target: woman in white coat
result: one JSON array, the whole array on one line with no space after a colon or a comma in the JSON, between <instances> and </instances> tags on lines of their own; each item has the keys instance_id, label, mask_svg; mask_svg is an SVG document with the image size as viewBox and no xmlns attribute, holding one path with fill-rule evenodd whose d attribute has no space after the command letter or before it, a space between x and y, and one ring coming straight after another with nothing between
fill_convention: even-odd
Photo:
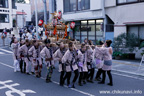
<instances>
[{"instance_id":1,"label":"woman in white coat","mask_svg":"<svg viewBox=\"0 0 144 96\"><path fill-rule=\"evenodd\" d=\"M46 79L46 83L47 83L51 82L51 78L53 71L54 62L53 61L53 53L51 48L50 50L50 45L51 41L49 39L45 39L44 42L46 46L44 47L40 53L40 56L43 58L45 58L45 63L47 67L47 72Z\"/></svg>"},{"instance_id":2,"label":"woman in white coat","mask_svg":"<svg viewBox=\"0 0 144 96\"><path fill-rule=\"evenodd\" d=\"M77 52L75 47L73 43L71 41L68 46L69 46L69 48L64 55L62 59L62 63L66 64L66 74L64 78L64 82L66 78L67 80L67 84L69 88L72 88L70 87L75 88L75 85L74 85L78 77L78 73L77 58ZM72 83L72 87L70 84L71 73L73 72L73 70L75 75L73 80Z\"/></svg>"},{"instance_id":3,"label":"woman in white coat","mask_svg":"<svg viewBox=\"0 0 144 96\"><path fill-rule=\"evenodd\" d=\"M30 43L28 39L26 39L25 42L26 43L19 48L19 52L21 55L21 57L23 57L26 64L26 74L29 75L30 75L29 70L30 63L29 65L30 61L30 56L28 54L28 50L31 48ZM33 70L32 68L31 70Z\"/></svg>"},{"instance_id":4,"label":"woman in white coat","mask_svg":"<svg viewBox=\"0 0 144 96\"><path fill-rule=\"evenodd\" d=\"M110 48L110 46L112 42L111 40L107 40L105 44L105 48L104 46L102 53L103 54L104 64L102 68L103 72L103 74L102 81L98 83L100 84L104 84L105 83L106 73L106 71L109 78L110 82L109 81L108 85L113 86L112 75L111 75L112 61L112 55L113 51L111 46Z\"/></svg>"},{"instance_id":5,"label":"woman in white coat","mask_svg":"<svg viewBox=\"0 0 144 96\"><path fill-rule=\"evenodd\" d=\"M102 51L103 45L102 47L103 43L104 42L100 42L100 45L97 45L95 49L95 55L94 56L96 60L96 66L98 70L95 77L95 81L101 81L102 68L103 64L103 56Z\"/></svg>"},{"instance_id":6,"label":"woman in white coat","mask_svg":"<svg viewBox=\"0 0 144 96\"><path fill-rule=\"evenodd\" d=\"M33 40L33 46L29 49L28 54L32 56L31 62L32 60L32 66L33 66L35 70L35 74L37 78L41 77L42 63L41 56L40 58L41 47L37 40Z\"/></svg>"},{"instance_id":7,"label":"woman in white coat","mask_svg":"<svg viewBox=\"0 0 144 96\"><path fill-rule=\"evenodd\" d=\"M78 50L78 67L80 75L79 77L79 81L78 82L79 86L83 86L82 82L82 80L84 84L86 84L86 80L85 82L86 78L84 77L87 77L87 71L88 73L87 64L87 57L86 50L86 46L87 45L83 44L82 43L81 48L82 49Z\"/></svg>"},{"instance_id":8,"label":"woman in white coat","mask_svg":"<svg viewBox=\"0 0 144 96\"><path fill-rule=\"evenodd\" d=\"M12 47L13 53L14 65L13 63L14 67L14 72L20 71L19 67L18 56L19 56L18 53L18 44L19 46L17 39L14 39L14 42L12 42Z\"/></svg>"},{"instance_id":9,"label":"woman in white coat","mask_svg":"<svg viewBox=\"0 0 144 96\"><path fill-rule=\"evenodd\" d=\"M60 43L59 49L57 49L57 50L54 54L54 59L55 61L59 61L59 72L61 72L60 77L60 86L63 86L63 80L65 72L65 65L66 64L62 63L62 58L64 55L66 51L66 50L63 43Z\"/></svg>"}]
</instances>

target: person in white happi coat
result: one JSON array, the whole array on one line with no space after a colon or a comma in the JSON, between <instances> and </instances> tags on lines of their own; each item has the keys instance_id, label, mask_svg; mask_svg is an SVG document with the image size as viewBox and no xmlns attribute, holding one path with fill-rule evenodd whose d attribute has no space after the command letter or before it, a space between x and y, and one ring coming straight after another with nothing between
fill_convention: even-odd
<instances>
[{"instance_id":1,"label":"person in white happi coat","mask_svg":"<svg viewBox=\"0 0 144 96\"><path fill-rule=\"evenodd\" d=\"M87 45L83 44L82 43L81 48L82 49L78 50L78 67L80 75L79 77L79 81L78 82L79 86L82 86L82 81L85 85L86 84L86 80L85 82L87 75L88 70L87 67L87 59L86 46Z\"/></svg>"},{"instance_id":2,"label":"person in white happi coat","mask_svg":"<svg viewBox=\"0 0 144 96\"><path fill-rule=\"evenodd\" d=\"M26 63L24 61L24 57L20 57L25 55L23 53L19 53L19 56L18 56L20 60L19 62L20 64L20 69L21 73L26 73ZM18 49L18 53L19 52L19 48L24 45L25 41L20 38Z\"/></svg>"},{"instance_id":3,"label":"person in white happi coat","mask_svg":"<svg viewBox=\"0 0 144 96\"><path fill-rule=\"evenodd\" d=\"M52 77L54 63L53 58L53 53L51 48L50 50L50 43L51 43L50 39L45 39L44 42L46 46L44 47L40 53L40 56L43 58L45 58L45 63L47 67L47 71L46 82L47 83L51 82L51 75Z\"/></svg>"},{"instance_id":4,"label":"person in white happi coat","mask_svg":"<svg viewBox=\"0 0 144 96\"><path fill-rule=\"evenodd\" d=\"M41 77L42 64L42 60L40 56L41 48L41 46L39 44L37 40L33 40L33 46L29 49L28 54L31 55L32 55L32 60L31 58L32 64L32 66L34 66L36 78L37 76L38 78ZM33 74L34 74L34 73L33 72Z\"/></svg>"},{"instance_id":5,"label":"person in white happi coat","mask_svg":"<svg viewBox=\"0 0 144 96\"><path fill-rule=\"evenodd\" d=\"M27 75L30 75L30 73L29 74L30 58L31 56L28 55L28 51L31 47L30 43L28 39L25 40L25 44L23 45L19 48L19 52L21 54L21 57L24 57L24 60L26 64L26 73ZM31 67L31 72L34 72L34 69L33 66ZM22 54L21 53L22 53Z\"/></svg>"},{"instance_id":6,"label":"person in white happi coat","mask_svg":"<svg viewBox=\"0 0 144 96\"><path fill-rule=\"evenodd\" d=\"M95 52L94 56L96 60L96 67L98 70L95 77L95 81L101 81L102 68L103 64L103 54L101 54L102 52L103 44L105 44L101 41L99 46L98 44L95 48Z\"/></svg>"},{"instance_id":7,"label":"person in white happi coat","mask_svg":"<svg viewBox=\"0 0 144 96\"><path fill-rule=\"evenodd\" d=\"M18 50L18 46L19 44L16 38L15 38L13 42L12 43L12 47L13 53L14 65L13 63L14 67L14 72L20 71L19 67L18 56L19 56L18 53L19 55Z\"/></svg>"},{"instance_id":8,"label":"person in white happi coat","mask_svg":"<svg viewBox=\"0 0 144 96\"><path fill-rule=\"evenodd\" d=\"M68 44L69 48L64 55L62 59L62 63L66 64L66 74L64 78L64 82L66 78L67 80L67 84L70 89L71 87L74 88L76 87L74 85L78 77L78 73L77 58L77 52L76 48L75 48L73 43L71 42ZM71 73L74 71L75 76L74 77L73 82L72 80L72 85L70 85L70 83Z\"/></svg>"},{"instance_id":9,"label":"person in white happi coat","mask_svg":"<svg viewBox=\"0 0 144 96\"><path fill-rule=\"evenodd\" d=\"M63 80L65 72L65 64L62 63L62 58L66 51L66 50L63 43L60 43L59 48L60 49L56 49L58 50L54 53L54 59L55 61L59 61L59 72L61 72L60 79L60 86L63 86Z\"/></svg>"},{"instance_id":10,"label":"person in white happi coat","mask_svg":"<svg viewBox=\"0 0 144 96\"><path fill-rule=\"evenodd\" d=\"M110 48L110 46L112 42L111 40L107 40L105 44L105 46L102 51L104 62L102 69L103 70L103 74L102 81L98 83L100 84L104 84L105 83L106 73L106 71L109 78L109 82L110 81L108 84L109 86L113 86L113 82L111 73L112 65L112 57L113 51L111 46Z\"/></svg>"},{"instance_id":11,"label":"person in white happi coat","mask_svg":"<svg viewBox=\"0 0 144 96\"><path fill-rule=\"evenodd\" d=\"M87 81L91 83L93 83L93 73L94 75L93 68L93 63L92 65L93 61L93 51L90 45L87 45L87 66L88 70Z\"/></svg>"}]
</instances>

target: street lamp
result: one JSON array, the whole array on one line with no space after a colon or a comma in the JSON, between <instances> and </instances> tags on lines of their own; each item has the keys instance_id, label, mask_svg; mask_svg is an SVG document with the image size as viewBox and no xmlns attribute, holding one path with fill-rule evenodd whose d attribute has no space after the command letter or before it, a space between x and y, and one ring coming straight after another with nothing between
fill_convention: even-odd
<instances>
[{"instance_id":1,"label":"street lamp","mask_svg":"<svg viewBox=\"0 0 144 96\"><path fill-rule=\"evenodd\" d=\"M23 29L24 27L24 10L22 10L23 22Z\"/></svg>"},{"instance_id":2,"label":"street lamp","mask_svg":"<svg viewBox=\"0 0 144 96\"><path fill-rule=\"evenodd\" d=\"M35 4L35 16L36 28L36 34L38 40L38 20L37 7L37 0L34 0Z\"/></svg>"}]
</instances>

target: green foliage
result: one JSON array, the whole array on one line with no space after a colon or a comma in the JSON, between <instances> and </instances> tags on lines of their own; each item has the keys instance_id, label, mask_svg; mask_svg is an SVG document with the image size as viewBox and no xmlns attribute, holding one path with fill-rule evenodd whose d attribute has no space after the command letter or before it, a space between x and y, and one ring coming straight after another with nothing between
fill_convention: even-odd
<instances>
[{"instance_id":1,"label":"green foliage","mask_svg":"<svg viewBox=\"0 0 144 96\"><path fill-rule=\"evenodd\" d=\"M128 36L127 34L126 43L126 47L130 49L128 50L132 53L135 49L136 46L137 48L140 44L140 39L134 34L129 34Z\"/></svg>"},{"instance_id":2,"label":"green foliage","mask_svg":"<svg viewBox=\"0 0 144 96\"><path fill-rule=\"evenodd\" d=\"M143 49L141 55L143 56L144 55L144 51Z\"/></svg>"},{"instance_id":3,"label":"green foliage","mask_svg":"<svg viewBox=\"0 0 144 96\"><path fill-rule=\"evenodd\" d=\"M114 52L113 53L113 57L120 56L122 56L122 53L118 51Z\"/></svg>"},{"instance_id":4,"label":"green foliage","mask_svg":"<svg viewBox=\"0 0 144 96\"><path fill-rule=\"evenodd\" d=\"M129 54L125 53L123 54L122 55L123 60L124 59L128 59L129 58Z\"/></svg>"},{"instance_id":5,"label":"green foliage","mask_svg":"<svg viewBox=\"0 0 144 96\"><path fill-rule=\"evenodd\" d=\"M16 0L17 3L26 3L25 0Z\"/></svg>"},{"instance_id":6,"label":"green foliage","mask_svg":"<svg viewBox=\"0 0 144 96\"><path fill-rule=\"evenodd\" d=\"M139 47L139 49L143 48L144 46L144 41L142 42L141 43Z\"/></svg>"},{"instance_id":7,"label":"green foliage","mask_svg":"<svg viewBox=\"0 0 144 96\"><path fill-rule=\"evenodd\" d=\"M113 43L113 49L114 47L115 51L117 51L120 52L118 51L122 52L123 51L123 47L125 47L126 41L126 34L124 33L120 34L119 36L115 37Z\"/></svg>"},{"instance_id":8,"label":"green foliage","mask_svg":"<svg viewBox=\"0 0 144 96\"><path fill-rule=\"evenodd\" d=\"M123 52L124 48L128 48L131 53L135 50L135 47L138 47L140 44L140 39L134 34L128 34L128 35L125 33L123 33L118 36L119 37L114 38L113 47L115 50L116 51L118 51Z\"/></svg>"}]
</instances>

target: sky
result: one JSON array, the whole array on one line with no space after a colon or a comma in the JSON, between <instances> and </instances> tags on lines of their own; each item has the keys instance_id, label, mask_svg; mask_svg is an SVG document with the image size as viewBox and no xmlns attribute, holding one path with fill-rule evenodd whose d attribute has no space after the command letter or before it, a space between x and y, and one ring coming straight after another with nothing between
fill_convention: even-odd
<instances>
[{"instance_id":1,"label":"sky","mask_svg":"<svg viewBox=\"0 0 144 96\"><path fill-rule=\"evenodd\" d=\"M28 2L29 4L29 0L25 0L27 4Z\"/></svg>"}]
</instances>

